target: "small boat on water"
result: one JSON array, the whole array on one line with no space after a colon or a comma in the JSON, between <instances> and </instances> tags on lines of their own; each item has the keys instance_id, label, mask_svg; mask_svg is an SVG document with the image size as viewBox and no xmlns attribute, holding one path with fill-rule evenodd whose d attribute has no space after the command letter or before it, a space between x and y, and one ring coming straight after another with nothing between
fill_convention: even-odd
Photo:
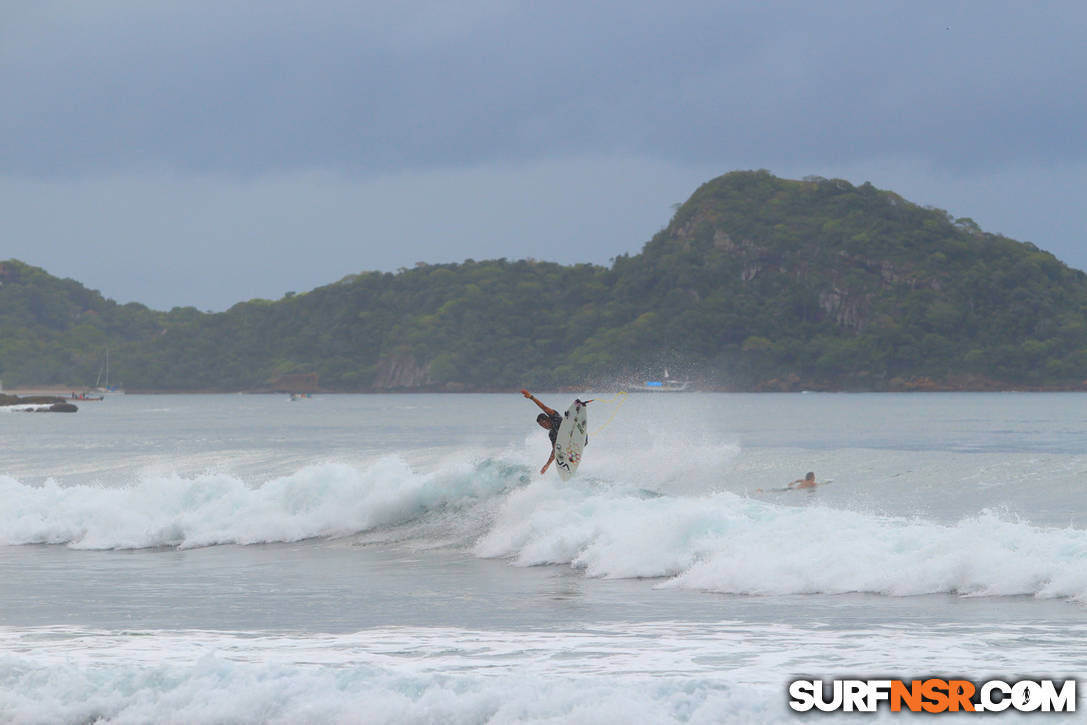
<instances>
[{"instance_id":1,"label":"small boat on water","mask_svg":"<svg viewBox=\"0 0 1087 725\"><path fill-rule=\"evenodd\" d=\"M647 381L640 387L636 390L647 392L685 392L690 390L690 381L666 380L660 381Z\"/></svg>"},{"instance_id":2,"label":"small boat on water","mask_svg":"<svg viewBox=\"0 0 1087 725\"><path fill-rule=\"evenodd\" d=\"M93 393L97 395L97 398L85 398L91 400L96 399L101 400L103 396L122 395L126 394L124 389L117 385L110 385L110 368L109 349L106 348L104 366L100 369ZM104 373L104 382L103 379L103 371Z\"/></svg>"},{"instance_id":3,"label":"small boat on water","mask_svg":"<svg viewBox=\"0 0 1087 725\"><path fill-rule=\"evenodd\" d=\"M631 386L630 392L686 392L691 391L691 384L689 380L678 380L670 377L667 369L664 370L664 377L660 380L648 380L639 386Z\"/></svg>"}]
</instances>

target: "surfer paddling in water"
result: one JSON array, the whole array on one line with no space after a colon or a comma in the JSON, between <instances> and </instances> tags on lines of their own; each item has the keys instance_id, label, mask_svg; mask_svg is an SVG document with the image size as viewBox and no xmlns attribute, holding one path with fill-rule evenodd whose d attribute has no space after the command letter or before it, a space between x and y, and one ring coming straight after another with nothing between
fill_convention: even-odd
<instances>
[{"instance_id":1,"label":"surfer paddling in water","mask_svg":"<svg viewBox=\"0 0 1087 725\"><path fill-rule=\"evenodd\" d=\"M781 492L801 490L814 490L817 486L832 482L829 480L820 482L816 481L814 472L808 472L804 478L795 480L789 483L785 488L769 489L764 490L763 488L756 489L756 493L769 492Z\"/></svg>"},{"instance_id":2,"label":"surfer paddling in water","mask_svg":"<svg viewBox=\"0 0 1087 725\"><path fill-rule=\"evenodd\" d=\"M813 489L819 484L815 479L815 474L812 472L808 472L804 478L795 480L786 486L790 489Z\"/></svg>"},{"instance_id":3,"label":"surfer paddling in water","mask_svg":"<svg viewBox=\"0 0 1087 725\"><path fill-rule=\"evenodd\" d=\"M558 432L563 419L555 410L547 406L526 390L521 390L522 395L536 404L543 412L538 415L536 420L539 425L547 430L552 446L551 452L548 460L540 471L541 474L545 474L555 458L555 445Z\"/></svg>"}]
</instances>

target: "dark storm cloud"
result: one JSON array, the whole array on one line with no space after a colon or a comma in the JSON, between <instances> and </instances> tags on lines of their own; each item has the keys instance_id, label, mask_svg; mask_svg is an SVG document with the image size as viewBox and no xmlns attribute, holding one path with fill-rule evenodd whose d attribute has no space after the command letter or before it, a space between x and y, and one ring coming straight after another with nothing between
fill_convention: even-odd
<instances>
[{"instance_id":1,"label":"dark storm cloud","mask_svg":"<svg viewBox=\"0 0 1087 725\"><path fill-rule=\"evenodd\" d=\"M9 172L46 175L157 167L243 174L318 167L361 173L586 154L646 155L681 162L740 159L771 167L793 163L849 162L875 154L914 156L957 167L989 166L1010 160L1083 158L1087 144L1068 145L1084 121L1084 12L1076 6L926 3L762 3L746 9L725 3L635 4L623 3L296 3L273 0L261 3L41 3L9 13L0 36L0 81L8 91L0 155Z\"/></svg>"},{"instance_id":2,"label":"dark storm cloud","mask_svg":"<svg viewBox=\"0 0 1087 725\"><path fill-rule=\"evenodd\" d=\"M77 279L122 301L222 309L239 300L307 289L365 269L393 270L419 262L499 257L598 262L639 249L701 182L734 169L765 168L788 178L814 174L873 184L976 220L987 230L1034 242L1077 267L1087 267L1081 198L1087 189L1087 146L1084 142L1087 11L1078 3L920 2L510 2L499 0L372 2L40 0L6 4L0 18L0 207L6 236L0 259L12 256Z\"/></svg>"}]
</instances>

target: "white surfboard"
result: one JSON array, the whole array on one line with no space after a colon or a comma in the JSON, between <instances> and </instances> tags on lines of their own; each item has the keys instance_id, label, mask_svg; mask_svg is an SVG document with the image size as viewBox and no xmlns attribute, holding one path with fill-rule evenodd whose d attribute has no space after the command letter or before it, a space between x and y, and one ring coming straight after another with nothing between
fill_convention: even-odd
<instances>
[{"instance_id":1,"label":"white surfboard","mask_svg":"<svg viewBox=\"0 0 1087 725\"><path fill-rule=\"evenodd\" d=\"M555 446L555 465L562 480L569 480L574 474L581 460L583 450L587 442L587 404L579 400L575 400L565 413L564 418L557 434Z\"/></svg>"}]
</instances>

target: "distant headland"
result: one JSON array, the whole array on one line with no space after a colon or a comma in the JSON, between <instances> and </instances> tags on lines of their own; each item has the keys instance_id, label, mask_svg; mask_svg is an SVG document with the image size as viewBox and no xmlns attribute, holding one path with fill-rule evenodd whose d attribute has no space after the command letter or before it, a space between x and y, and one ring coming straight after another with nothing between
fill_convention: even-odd
<instances>
[{"instance_id":1,"label":"distant headland","mask_svg":"<svg viewBox=\"0 0 1087 725\"><path fill-rule=\"evenodd\" d=\"M109 353L112 377L131 392L262 391L302 392L465 391L577 388L616 389L659 378L665 367L700 390L760 391L1083 390L1087 379L1087 276L1035 246L986 232L973 220L911 203L893 192L821 176L789 181L763 171L739 171L701 185L639 253L618 255L610 266L507 259L431 265L422 263L397 273L363 272L284 299L242 301L223 313L204 313L190 307L157 312L137 303L120 305L73 280L57 278L14 259L0 263L0 377L11 386L52 385L61 390L89 390Z\"/></svg>"}]
</instances>

